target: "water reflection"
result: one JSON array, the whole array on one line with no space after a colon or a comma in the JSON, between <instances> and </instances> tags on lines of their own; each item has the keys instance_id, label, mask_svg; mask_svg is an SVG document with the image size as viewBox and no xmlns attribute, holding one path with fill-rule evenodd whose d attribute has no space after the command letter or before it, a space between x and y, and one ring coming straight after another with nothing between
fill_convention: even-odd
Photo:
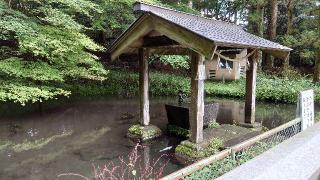
<instances>
[{"instance_id":1,"label":"water reflection","mask_svg":"<svg viewBox=\"0 0 320 180\"><path fill-rule=\"evenodd\" d=\"M296 106L291 104L281 104L261 103L257 103L256 108L256 122L260 122L264 126L270 129L274 128L289 121L294 119L296 114ZM212 101L220 103L219 110L217 120L219 123L226 124L231 124L244 123L244 110L245 104L243 101L237 100L216 99Z\"/></svg>"},{"instance_id":2,"label":"water reflection","mask_svg":"<svg viewBox=\"0 0 320 180\"><path fill-rule=\"evenodd\" d=\"M109 161L117 161L118 156L125 156L131 151L135 144L126 138L125 135L130 124L138 122L138 114L139 110L138 99L122 99L106 98L108 99L84 100L70 100L67 103L53 107L49 104L44 105L44 112L42 116L38 113L36 108L28 107L34 112L27 112L24 108L20 114L19 108L7 106L0 106L0 179L55 179L58 174L70 172L80 173L90 177L93 176L92 164L101 166ZM260 122L265 126L269 128L273 128L294 118L295 114L295 105L288 105L257 104L256 113L256 120ZM144 162L149 163L163 154L168 154L173 153L175 147L181 140L174 137L163 136L155 141L144 144L146 147L141 153ZM217 99L212 99L220 104L220 109L217 120L218 122L231 124L235 122L244 122L244 103L241 101ZM164 104L177 102L175 98L160 99L152 100L150 108L151 114L151 122L165 131L167 122ZM165 170L165 174L170 173L182 167L174 157L170 157L170 161Z\"/></svg>"}]
</instances>

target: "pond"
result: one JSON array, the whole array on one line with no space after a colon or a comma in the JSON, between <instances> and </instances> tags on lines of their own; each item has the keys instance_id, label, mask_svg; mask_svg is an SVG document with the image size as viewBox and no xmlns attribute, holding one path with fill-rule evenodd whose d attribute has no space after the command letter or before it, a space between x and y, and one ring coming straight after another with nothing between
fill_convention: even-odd
<instances>
[{"instance_id":1,"label":"pond","mask_svg":"<svg viewBox=\"0 0 320 180\"><path fill-rule=\"evenodd\" d=\"M93 177L94 173L93 166L98 167L112 161L119 162L119 156L127 156L132 150L135 144L126 138L126 133L130 124L137 122L139 109L138 99L102 98L98 99L66 100L66 102L55 105L44 105L42 114L37 111L29 112L24 109L35 109L36 106L22 108L1 105L0 118L0 179L56 179L59 174L68 173L78 173L88 177ZM262 122L263 125L270 129L278 126L295 118L296 105L274 104L268 104L258 103L256 113L257 121ZM165 135L153 141L149 142L145 144L146 148L140 154L142 159L150 161L155 160L162 154L172 154L175 146L183 139L171 137ZM237 100L215 99L207 99L207 101L215 101L220 103L220 109L217 121L221 123L226 123L230 124L243 121L244 107L244 102ZM151 116L151 123L156 125L165 131L167 122L164 104L174 102L176 98L162 98L160 99L153 99L150 106ZM172 156L162 157L162 161L170 160L165 167L164 174L168 174L184 166ZM70 176L64 176L60 179L80 179Z\"/></svg>"}]
</instances>

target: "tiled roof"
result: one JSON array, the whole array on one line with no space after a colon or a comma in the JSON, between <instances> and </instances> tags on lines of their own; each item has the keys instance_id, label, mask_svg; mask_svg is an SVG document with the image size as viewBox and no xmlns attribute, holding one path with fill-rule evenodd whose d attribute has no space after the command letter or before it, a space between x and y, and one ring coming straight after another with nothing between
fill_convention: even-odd
<instances>
[{"instance_id":1,"label":"tiled roof","mask_svg":"<svg viewBox=\"0 0 320 180\"><path fill-rule=\"evenodd\" d=\"M136 3L135 10L146 12L155 15L173 23L195 33L200 36L204 37L214 42L215 44L220 45L240 47L248 47L266 49L270 49L286 51L291 51L292 49L274 42L265 39L249 33L242 29L242 27L234 24L202 17L165 8L157 6L141 3Z\"/></svg>"}]
</instances>

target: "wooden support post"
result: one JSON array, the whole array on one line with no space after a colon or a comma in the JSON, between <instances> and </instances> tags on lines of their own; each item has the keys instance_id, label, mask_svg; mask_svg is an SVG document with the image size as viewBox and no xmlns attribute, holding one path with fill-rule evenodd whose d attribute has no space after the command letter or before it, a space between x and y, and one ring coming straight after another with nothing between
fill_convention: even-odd
<instances>
[{"instance_id":1,"label":"wooden support post","mask_svg":"<svg viewBox=\"0 0 320 180\"><path fill-rule=\"evenodd\" d=\"M140 48L139 51L139 66L140 70L139 77L140 100L140 117L141 125L148 126L150 122L149 105L149 73L148 66L149 50L146 48Z\"/></svg>"},{"instance_id":2,"label":"wooden support post","mask_svg":"<svg viewBox=\"0 0 320 180\"><path fill-rule=\"evenodd\" d=\"M189 112L189 117L191 133L190 141L194 143L199 143L203 141L203 128L204 106L204 83L205 75L204 56L201 55L195 52L192 52L191 57L191 100Z\"/></svg>"},{"instance_id":3,"label":"wooden support post","mask_svg":"<svg viewBox=\"0 0 320 180\"><path fill-rule=\"evenodd\" d=\"M248 58L249 63L249 67L247 68L246 75L246 85L245 112L245 123L251 124L255 123L255 107L256 91L256 87L257 67L257 63L259 55L258 51L259 50L255 51L253 55ZM252 50L247 53L249 54Z\"/></svg>"}]
</instances>

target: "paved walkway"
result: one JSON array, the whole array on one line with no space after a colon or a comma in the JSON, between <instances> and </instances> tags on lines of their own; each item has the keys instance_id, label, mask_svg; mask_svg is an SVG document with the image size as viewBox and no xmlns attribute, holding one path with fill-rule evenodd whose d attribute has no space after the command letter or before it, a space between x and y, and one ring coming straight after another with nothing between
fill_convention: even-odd
<instances>
[{"instance_id":1,"label":"paved walkway","mask_svg":"<svg viewBox=\"0 0 320 180\"><path fill-rule=\"evenodd\" d=\"M250 161L240 166L220 177L219 180L289 180L320 179L320 122L311 127L286 141L264 153Z\"/></svg>"}]
</instances>

